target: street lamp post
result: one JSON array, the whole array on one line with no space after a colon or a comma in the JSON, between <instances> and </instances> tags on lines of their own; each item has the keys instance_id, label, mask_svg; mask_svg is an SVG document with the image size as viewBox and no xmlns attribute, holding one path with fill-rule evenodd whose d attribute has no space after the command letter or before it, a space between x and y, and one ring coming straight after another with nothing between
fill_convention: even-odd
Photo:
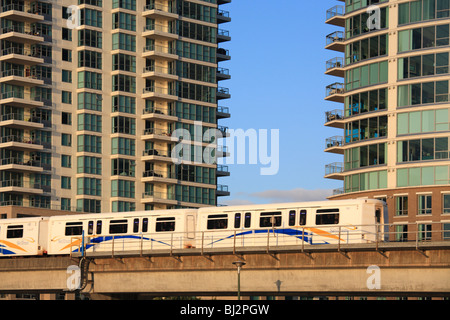
<instances>
[{"instance_id":1,"label":"street lamp post","mask_svg":"<svg viewBox=\"0 0 450 320\"><path fill-rule=\"evenodd\" d=\"M240 273L241 267L245 265L246 263L242 261L237 261L233 262L233 265L237 266L238 276L238 300L240 300Z\"/></svg>"}]
</instances>

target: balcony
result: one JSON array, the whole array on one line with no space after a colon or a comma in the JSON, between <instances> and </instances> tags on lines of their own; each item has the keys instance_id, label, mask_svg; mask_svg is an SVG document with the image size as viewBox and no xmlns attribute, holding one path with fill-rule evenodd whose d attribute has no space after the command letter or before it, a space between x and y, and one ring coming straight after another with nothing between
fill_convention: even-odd
<instances>
[{"instance_id":1,"label":"balcony","mask_svg":"<svg viewBox=\"0 0 450 320\"><path fill-rule=\"evenodd\" d=\"M40 64L44 63L44 58L43 60L42 55L35 51L27 49L14 47L10 47L5 49L1 51L0 61L8 62L14 64L20 64L32 66L33 65Z\"/></svg>"},{"instance_id":2,"label":"balcony","mask_svg":"<svg viewBox=\"0 0 450 320\"><path fill-rule=\"evenodd\" d=\"M6 70L0 73L0 83L7 83L12 85L23 86L37 86L44 85L44 81L38 76L32 73L30 69L21 70L17 69L9 69L11 70Z\"/></svg>"},{"instance_id":3,"label":"balcony","mask_svg":"<svg viewBox=\"0 0 450 320\"><path fill-rule=\"evenodd\" d=\"M5 6L0 9L0 19L5 19L22 22L38 22L44 20L44 17L41 10L37 9L31 8L31 6L26 6L19 4L10 4Z\"/></svg>"},{"instance_id":4,"label":"balcony","mask_svg":"<svg viewBox=\"0 0 450 320\"><path fill-rule=\"evenodd\" d=\"M220 126L220 124L217 129L218 129L222 136L218 138L223 138L228 137L231 135L228 132L228 127L224 126Z\"/></svg>"},{"instance_id":5,"label":"balcony","mask_svg":"<svg viewBox=\"0 0 450 320\"><path fill-rule=\"evenodd\" d=\"M148 18L162 20L174 20L178 18L178 14L176 12L176 6L169 6L158 3L153 3L145 6L142 13L142 16Z\"/></svg>"},{"instance_id":6,"label":"balcony","mask_svg":"<svg viewBox=\"0 0 450 320\"><path fill-rule=\"evenodd\" d=\"M11 158L1 159L0 164L0 170L16 171L21 172L27 171L30 172L40 172L44 171L44 169L40 161L32 160L33 159L25 160L22 158L15 157Z\"/></svg>"},{"instance_id":7,"label":"balcony","mask_svg":"<svg viewBox=\"0 0 450 320\"><path fill-rule=\"evenodd\" d=\"M218 87L217 92L217 100L227 99L231 98L231 96L229 92L229 89L227 88L222 87Z\"/></svg>"},{"instance_id":8,"label":"balcony","mask_svg":"<svg viewBox=\"0 0 450 320\"><path fill-rule=\"evenodd\" d=\"M155 66L148 66L143 69L142 77L147 79L158 80L178 80L178 77L173 69L167 67Z\"/></svg>"},{"instance_id":9,"label":"balcony","mask_svg":"<svg viewBox=\"0 0 450 320\"><path fill-rule=\"evenodd\" d=\"M230 14L229 11L218 9L216 17L217 17L217 23L220 24L224 23L231 22Z\"/></svg>"},{"instance_id":10,"label":"balcony","mask_svg":"<svg viewBox=\"0 0 450 320\"><path fill-rule=\"evenodd\" d=\"M154 59L156 57L163 60L169 61L173 61L178 59L178 56L175 48L171 47L155 45L150 45L145 47L144 46L142 57L147 58L152 58Z\"/></svg>"},{"instance_id":11,"label":"balcony","mask_svg":"<svg viewBox=\"0 0 450 320\"><path fill-rule=\"evenodd\" d=\"M179 119L178 118L175 114L175 113L172 109L151 107L143 110L143 114L140 119L147 120L153 119L164 120L170 122L176 121Z\"/></svg>"},{"instance_id":12,"label":"balcony","mask_svg":"<svg viewBox=\"0 0 450 320\"><path fill-rule=\"evenodd\" d=\"M176 175L173 173L169 171L155 170L148 170L143 172L142 177L142 182L161 182L170 183L170 182L175 184L177 181Z\"/></svg>"},{"instance_id":13,"label":"balcony","mask_svg":"<svg viewBox=\"0 0 450 320\"><path fill-rule=\"evenodd\" d=\"M326 95L325 100L330 101L338 102L340 103L344 103L345 96L344 98L345 91L345 87L343 83L335 83L326 87Z\"/></svg>"},{"instance_id":14,"label":"balcony","mask_svg":"<svg viewBox=\"0 0 450 320\"><path fill-rule=\"evenodd\" d=\"M230 112L229 111L229 107L224 107L220 106L217 108L216 117L218 119L230 118L231 116Z\"/></svg>"},{"instance_id":15,"label":"balcony","mask_svg":"<svg viewBox=\"0 0 450 320\"><path fill-rule=\"evenodd\" d=\"M44 193L44 188L45 190L46 191L51 191L47 189L49 188L43 186L38 183L31 183L31 181L22 181L22 179L10 179L12 180L8 180L0 181L0 192L9 192L33 194L40 194Z\"/></svg>"},{"instance_id":16,"label":"balcony","mask_svg":"<svg viewBox=\"0 0 450 320\"><path fill-rule=\"evenodd\" d=\"M327 138L326 141L325 152L328 152L338 154L344 154L343 146L344 144L344 137L342 136L332 136L334 137Z\"/></svg>"},{"instance_id":17,"label":"balcony","mask_svg":"<svg viewBox=\"0 0 450 320\"><path fill-rule=\"evenodd\" d=\"M227 49L221 48L217 48L217 55L216 53L217 62L221 62L231 60L231 55L230 57L229 50Z\"/></svg>"},{"instance_id":18,"label":"balcony","mask_svg":"<svg viewBox=\"0 0 450 320\"><path fill-rule=\"evenodd\" d=\"M216 195L219 196L230 196L230 193L228 189L228 186L224 185L217 185Z\"/></svg>"},{"instance_id":19,"label":"balcony","mask_svg":"<svg viewBox=\"0 0 450 320\"><path fill-rule=\"evenodd\" d=\"M142 140L159 141L171 142L172 141L177 141L179 140L174 137L172 140L172 133L167 129L148 128L144 130L142 135L141 138Z\"/></svg>"},{"instance_id":20,"label":"balcony","mask_svg":"<svg viewBox=\"0 0 450 320\"><path fill-rule=\"evenodd\" d=\"M177 201L174 193L165 192L161 192L147 191L149 192L144 192L142 195L141 203L152 203L171 204L177 204Z\"/></svg>"},{"instance_id":21,"label":"balcony","mask_svg":"<svg viewBox=\"0 0 450 320\"><path fill-rule=\"evenodd\" d=\"M168 88L155 86L151 86L143 89L143 93L142 97L143 99L150 98L157 100L171 101L175 101L178 100L178 97L172 89Z\"/></svg>"},{"instance_id":22,"label":"balcony","mask_svg":"<svg viewBox=\"0 0 450 320\"><path fill-rule=\"evenodd\" d=\"M332 50L344 53L345 51L345 36L343 31L336 31L326 36L326 45L325 49Z\"/></svg>"},{"instance_id":23,"label":"balcony","mask_svg":"<svg viewBox=\"0 0 450 320\"><path fill-rule=\"evenodd\" d=\"M44 128L44 120L38 117L33 117L29 115L25 116L22 114L12 113L10 114L6 114L1 116L0 121L0 126L6 126L12 128L25 129L23 128L36 129L40 129Z\"/></svg>"},{"instance_id":24,"label":"balcony","mask_svg":"<svg viewBox=\"0 0 450 320\"><path fill-rule=\"evenodd\" d=\"M39 151L44 149L44 146L38 141L31 138L27 138L20 136L15 135L11 135L9 136L1 137L0 140L0 148L7 148L17 150L24 150Z\"/></svg>"},{"instance_id":25,"label":"balcony","mask_svg":"<svg viewBox=\"0 0 450 320\"><path fill-rule=\"evenodd\" d=\"M229 154L227 146L218 145L216 149L216 158L223 157L228 157L230 156L230 152Z\"/></svg>"},{"instance_id":26,"label":"balcony","mask_svg":"<svg viewBox=\"0 0 450 320\"><path fill-rule=\"evenodd\" d=\"M231 79L231 75L229 73L229 69L225 68L218 67L217 70L216 77L218 81Z\"/></svg>"},{"instance_id":27,"label":"balcony","mask_svg":"<svg viewBox=\"0 0 450 320\"><path fill-rule=\"evenodd\" d=\"M344 111L340 109L336 109L336 110L326 112L325 115L325 126L330 127L338 128L340 129L344 129Z\"/></svg>"},{"instance_id":28,"label":"balcony","mask_svg":"<svg viewBox=\"0 0 450 320\"><path fill-rule=\"evenodd\" d=\"M328 75L344 78L345 74L344 67L344 58L340 57L336 57L336 58L331 59L326 62L326 70L325 74Z\"/></svg>"},{"instance_id":29,"label":"balcony","mask_svg":"<svg viewBox=\"0 0 450 320\"><path fill-rule=\"evenodd\" d=\"M166 150L158 149L153 148L153 149L144 150L143 153L141 160L144 161L160 161L173 163L172 162L171 152Z\"/></svg>"},{"instance_id":30,"label":"balcony","mask_svg":"<svg viewBox=\"0 0 450 320\"><path fill-rule=\"evenodd\" d=\"M336 163L332 163L325 166L325 178L340 180L344 180L344 177L342 173L344 172L344 164L340 162L334 162Z\"/></svg>"},{"instance_id":31,"label":"balcony","mask_svg":"<svg viewBox=\"0 0 450 320\"><path fill-rule=\"evenodd\" d=\"M225 165L217 165L217 168L216 173L217 177L223 177L230 176L229 167Z\"/></svg>"},{"instance_id":32,"label":"balcony","mask_svg":"<svg viewBox=\"0 0 450 320\"><path fill-rule=\"evenodd\" d=\"M0 97L0 104L7 104L12 106L21 107L43 107L44 103L42 97L38 96L33 96L29 94L25 94L22 92L10 91L12 92L6 92L1 94Z\"/></svg>"},{"instance_id":33,"label":"balcony","mask_svg":"<svg viewBox=\"0 0 450 320\"><path fill-rule=\"evenodd\" d=\"M40 31L34 28L27 26L16 26L12 26L6 27L0 29L0 40L5 40L13 42L33 44L45 41L43 36L42 36Z\"/></svg>"},{"instance_id":34,"label":"balcony","mask_svg":"<svg viewBox=\"0 0 450 320\"><path fill-rule=\"evenodd\" d=\"M345 16L344 18L345 12L345 7L342 5L337 5L326 11L326 23L332 25L341 27L345 27Z\"/></svg>"},{"instance_id":35,"label":"balcony","mask_svg":"<svg viewBox=\"0 0 450 320\"><path fill-rule=\"evenodd\" d=\"M217 43L221 43L223 42L230 41L231 39L230 34L228 30L220 29L218 29L217 32Z\"/></svg>"},{"instance_id":36,"label":"balcony","mask_svg":"<svg viewBox=\"0 0 450 320\"><path fill-rule=\"evenodd\" d=\"M176 34L176 30L172 30L168 25L153 23L149 25L148 25L143 28L143 32L142 36L146 37L147 38L158 40L165 40L167 41L174 40L178 39L178 35Z\"/></svg>"}]
</instances>

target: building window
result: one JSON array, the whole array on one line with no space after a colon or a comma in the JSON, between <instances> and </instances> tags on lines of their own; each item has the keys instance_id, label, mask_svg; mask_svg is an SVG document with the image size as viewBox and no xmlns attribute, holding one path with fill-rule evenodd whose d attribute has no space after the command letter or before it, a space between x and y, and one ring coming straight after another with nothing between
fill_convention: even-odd
<instances>
[{"instance_id":1,"label":"building window","mask_svg":"<svg viewBox=\"0 0 450 320\"><path fill-rule=\"evenodd\" d=\"M71 125L72 123L72 115L71 113L63 112L62 113L62 124L67 125Z\"/></svg>"},{"instance_id":2,"label":"building window","mask_svg":"<svg viewBox=\"0 0 450 320\"><path fill-rule=\"evenodd\" d=\"M71 168L71 156L69 155L61 155L61 166L67 168Z\"/></svg>"},{"instance_id":3,"label":"building window","mask_svg":"<svg viewBox=\"0 0 450 320\"><path fill-rule=\"evenodd\" d=\"M395 241L402 242L404 242L408 240L408 225L395 225Z\"/></svg>"},{"instance_id":4,"label":"building window","mask_svg":"<svg viewBox=\"0 0 450 320\"><path fill-rule=\"evenodd\" d=\"M62 70L62 82L72 83L72 72L68 70Z\"/></svg>"},{"instance_id":5,"label":"building window","mask_svg":"<svg viewBox=\"0 0 450 320\"><path fill-rule=\"evenodd\" d=\"M69 134L62 133L61 138L61 145L64 146L71 146L72 144L72 136L73 135Z\"/></svg>"},{"instance_id":6,"label":"building window","mask_svg":"<svg viewBox=\"0 0 450 320\"><path fill-rule=\"evenodd\" d=\"M67 49L62 49L62 59L63 61L72 62L72 51Z\"/></svg>"},{"instance_id":7,"label":"building window","mask_svg":"<svg viewBox=\"0 0 450 320\"><path fill-rule=\"evenodd\" d=\"M67 28L62 28L62 40L72 41L72 30Z\"/></svg>"},{"instance_id":8,"label":"building window","mask_svg":"<svg viewBox=\"0 0 450 320\"><path fill-rule=\"evenodd\" d=\"M64 91L62 91L62 103L71 104L72 102L72 92Z\"/></svg>"},{"instance_id":9,"label":"building window","mask_svg":"<svg viewBox=\"0 0 450 320\"><path fill-rule=\"evenodd\" d=\"M431 214L432 212L432 196L430 195L419 195L418 198L418 214L420 215L427 214Z\"/></svg>"},{"instance_id":10,"label":"building window","mask_svg":"<svg viewBox=\"0 0 450 320\"><path fill-rule=\"evenodd\" d=\"M395 198L396 200L396 205L395 216L403 216L408 215L408 196L399 196Z\"/></svg>"},{"instance_id":11,"label":"building window","mask_svg":"<svg viewBox=\"0 0 450 320\"><path fill-rule=\"evenodd\" d=\"M445 214L450 214L450 194L444 194L443 197L443 203L442 208L443 208L442 212Z\"/></svg>"},{"instance_id":12,"label":"building window","mask_svg":"<svg viewBox=\"0 0 450 320\"><path fill-rule=\"evenodd\" d=\"M71 177L62 176L61 179L61 188L64 189L71 189Z\"/></svg>"},{"instance_id":13,"label":"building window","mask_svg":"<svg viewBox=\"0 0 450 320\"><path fill-rule=\"evenodd\" d=\"M419 230L418 237L419 235L419 240L423 241L426 240L431 240L432 234L432 225L430 224L419 224L418 226Z\"/></svg>"}]
</instances>

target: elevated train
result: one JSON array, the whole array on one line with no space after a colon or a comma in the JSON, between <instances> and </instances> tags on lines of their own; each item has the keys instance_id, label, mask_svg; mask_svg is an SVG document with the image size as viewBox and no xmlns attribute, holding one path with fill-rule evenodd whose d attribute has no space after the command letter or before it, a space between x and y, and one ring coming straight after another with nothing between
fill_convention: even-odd
<instances>
[{"instance_id":1,"label":"elevated train","mask_svg":"<svg viewBox=\"0 0 450 320\"><path fill-rule=\"evenodd\" d=\"M272 246L301 245L314 245L342 243L366 243L384 239L385 233L382 226L388 223L386 204L382 201L370 199L343 200L220 207L208 207L197 209L184 209L145 211L120 213L83 214L0 220L0 257L54 255L67 255L80 250L81 245L87 252L118 252L143 250L206 248L226 248L236 246L261 246L269 244Z\"/></svg>"}]
</instances>

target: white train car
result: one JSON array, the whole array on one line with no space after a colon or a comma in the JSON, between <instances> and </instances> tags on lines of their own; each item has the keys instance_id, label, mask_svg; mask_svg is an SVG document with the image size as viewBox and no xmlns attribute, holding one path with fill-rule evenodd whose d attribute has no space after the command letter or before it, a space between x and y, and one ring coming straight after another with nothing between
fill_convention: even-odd
<instances>
[{"instance_id":1,"label":"white train car","mask_svg":"<svg viewBox=\"0 0 450 320\"><path fill-rule=\"evenodd\" d=\"M41 217L34 218L24 218L0 220L0 257L25 256L36 256L44 254L46 250L47 240L47 227L49 218Z\"/></svg>"},{"instance_id":2,"label":"white train car","mask_svg":"<svg viewBox=\"0 0 450 320\"><path fill-rule=\"evenodd\" d=\"M49 219L48 255L62 255L80 251L84 244L87 252L116 252L178 248L188 248L194 245L196 214L197 210L185 210L179 209L175 210L146 211L121 213L88 214L60 216L54 216Z\"/></svg>"},{"instance_id":3,"label":"white train car","mask_svg":"<svg viewBox=\"0 0 450 320\"><path fill-rule=\"evenodd\" d=\"M376 224L382 224L387 223L387 210L384 201L369 199L361 200L339 200L316 202L256 205L204 208L198 209L198 231L203 233L201 245L208 248L242 246L263 246L292 245L307 244L311 245L345 243L363 243L375 241L376 239L383 240L383 230L377 230Z\"/></svg>"}]
</instances>

